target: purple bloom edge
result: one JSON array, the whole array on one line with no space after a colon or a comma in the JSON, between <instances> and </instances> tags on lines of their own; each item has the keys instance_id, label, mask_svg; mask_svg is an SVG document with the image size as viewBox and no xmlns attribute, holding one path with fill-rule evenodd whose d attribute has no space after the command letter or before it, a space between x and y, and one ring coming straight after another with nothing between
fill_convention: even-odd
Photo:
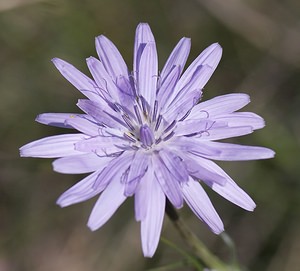
<instances>
[{"instance_id":1,"label":"purple bloom edge","mask_svg":"<svg viewBox=\"0 0 300 271\"><path fill-rule=\"evenodd\" d=\"M31 142L20 148L20 156L25 157L58 158L53 163L54 171L70 174L92 173L60 195L56 203L63 207L84 201L101 194L92 211L88 221L88 227L92 230L96 230L106 223L128 196L135 196L135 219L141 222L141 237L144 256L152 258L158 245L167 199L177 208L181 208L185 201L198 218L205 222L214 233L219 234L224 230L223 223L202 186L204 183L226 199L248 211L254 210L255 204L248 194L244 191L212 160L235 161L266 159L274 157L275 153L268 148L216 142L218 140L245 135L264 127L264 120L254 113L238 111L250 102L249 96L241 93L235 93L219 96L201 103L203 88L211 77L221 58L223 48L217 43L212 44L201 53L183 73L190 48L190 39L182 38L173 50L161 72L158 71L158 60L155 39L148 24L140 23L136 30L134 48L133 71L129 72L126 64L118 50L110 40L102 35L96 38L96 48L99 58L90 57L86 61L93 79L85 75L70 64L58 58L52 60L55 66L66 79L85 95L86 99L79 100L77 105L84 113L41 113L36 120L42 124L75 129L78 133L52 136Z\"/></svg>"}]
</instances>

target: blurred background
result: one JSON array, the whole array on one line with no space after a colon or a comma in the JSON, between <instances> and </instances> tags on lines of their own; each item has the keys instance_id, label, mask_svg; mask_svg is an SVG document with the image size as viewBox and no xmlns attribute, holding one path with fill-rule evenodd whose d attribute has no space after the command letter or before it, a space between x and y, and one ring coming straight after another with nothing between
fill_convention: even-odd
<instances>
[{"instance_id":1,"label":"blurred background","mask_svg":"<svg viewBox=\"0 0 300 271\"><path fill-rule=\"evenodd\" d=\"M86 225L89 214L96 199L63 209L54 204L60 194L84 176L78 175L64 175L53 172L50 159L19 158L18 148L28 142L47 136L69 132L62 129L44 126L33 121L37 114L45 112L79 112L75 105L81 94L62 77L49 60L54 57L63 58L88 74L85 58L95 56L94 37L101 34L108 36L118 47L130 68L132 65L133 43L135 28L139 22L149 22L156 39L159 55L160 68L179 39L183 36L192 37L192 48L188 64L209 44L218 41L224 49L223 57L218 68L205 89L204 100L217 95L235 92L245 92L251 96L252 103L245 110L256 112L265 118L267 126L251 135L233 141L239 143L264 146L274 149L277 154L275 159L264 161L219 163L253 198L257 204L255 212L249 213L231 204L211 191L208 192L225 224L226 230L236 243L238 259L247 270L258 271L300 271L300 165L299 161L300 129L300 2L296 0L159 0L147 1L143 0L0 0L0 140L0 271L43 271L148 270L180 260L183 256L162 242L153 260L142 257L138 224L134 219L132 199L127 200L109 222L96 232L90 232ZM178 212L199 237L217 255L226 261L230 260L229 248L185 207ZM185 248L184 242L180 238L167 217L165 217L162 236ZM189 267L181 267L173 270L194 270Z\"/></svg>"}]
</instances>

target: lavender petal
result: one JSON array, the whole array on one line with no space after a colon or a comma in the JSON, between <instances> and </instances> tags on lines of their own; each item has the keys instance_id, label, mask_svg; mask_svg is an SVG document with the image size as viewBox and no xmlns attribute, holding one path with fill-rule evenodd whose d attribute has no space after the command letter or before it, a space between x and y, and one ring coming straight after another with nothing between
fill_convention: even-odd
<instances>
[{"instance_id":1,"label":"lavender petal","mask_svg":"<svg viewBox=\"0 0 300 271\"><path fill-rule=\"evenodd\" d=\"M124 184L122 184L118 178L117 178L110 182L100 196L95 205L91 213L87 224L89 228L93 231L97 230L99 228L109 220L119 207L126 199L126 196L124 196Z\"/></svg>"},{"instance_id":2,"label":"lavender petal","mask_svg":"<svg viewBox=\"0 0 300 271\"><path fill-rule=\"evenodd\" d=\"M100 193L104 190L106 186L99 186L96 190L94 187L94 183L96 179L99 174L99 171L96 171L83 179L63 193L58 199L56 203L62 207L65 207L88 200Z\"/></svg>"},{"instance_id":3,"label":"lavender petal","mask_svg":"<svg viewBox=\"0 0 300 271\"><path fill-rule=\"evenodd\" d=\"M90 57L86 59L86 61L89 69L93 77L97 84L97 90L100 96L106 101L114 102L118 102L120 103L119 95L119 91L116 85L113 81L111 75L109 75L102 62L97 59L93 57ZM101 108L106 110L107 105L102 106L104 105L101 104Z\"/></svg>"},{"instance_id":4,"label":"lavender petal","mask_svg":"<svg viewBox=\"0 0 300 271\"><path fill-rule=\"evenodd\" d=\"M222 127L218 128L218 127L215 128L213 127L209 130L200 134L198 137L199 140L204 141L208 141L225 139L235 137L237 137L249 134L253 132L253 128L250 126L244 126L242 127Z\"/></svg>"},{"instance_id":5,"label":"lavender petal","mask_svg":"<svg viewBox=\"0 0 300 271\"><path fill-rule=\"evenodd\" d=\"M52 61L56 67L65 78L75 87L80 91L87 97L92 100L99 101L101 100L96 91L97 87L96 83L91 79L77 69L72 65L65 61L58 58L53 58Z\"/></svg>"},{"instance_id":6,"label":"lavender petal","mask_svg":"<svg viewBox=\"0 0 300 271\"><path fill-rule=\"evenodd\" d=\"M149 193L151 190L152 184L154 180L154 174L152 162L152 159L150 159L148 164L148 168L145 174L142 178L139 184L136 189L134 197L135 215L136 222L137 221L142 221L146 218L148 207L151 203L151 199L152 195Z\"/></svg>"},{"instance_id":7,"label":"lavender petal","mask_svg":"<svg viewBox=\"0 0 300 271\"><path fill-rule=\"evenodd\" d=\"M226 179L226 183L222 185L216 182L212 182L207 180L202 180L216 192L223 197L229 201L244 209L249 211L253 211L256 206L254 202L247 193L240 188L230 177L226 172L213 162L209 160L203 159L201 160L204 160L200 163L205 166L209 166L211 171L216 173L217 174L222 176Z\"/></svg>"},{"instance_id":8,"label":"lavender petal","mask_svg":"<svg viewBox=\"0 0 300 271\"><path fill-rule=\"evenodd\" d=\"M160 77L161 82L163 83L173 68L175 66L179 67L179 73L180 75L184 67L189 54L191 45L191 41L190 38L185 38L185 37L181 39L180 40L173 50L165 64L161 72Z\"/></svg>"},{"instance_id":9,"label":"lavender petal","mask_svg":"<svg viewBox=\"0 0 300 271\"><path fill-rule=\"evenodd\" d=\"M170 144L173 144L176 148L179 153L182 152L186 152L191 153L191 152L195 155L196 155L209 158L220 156L221 151L214 147L215 146L210 146L209 144L205 144L208 142L203 142L199 140L192 137L186 137L180 136L182 137L174 137L170 140Z\"/></svg>"},{"instance_id":10,"label":"lavender petal","mask_svg":"<svg viewBox=\"0 0 300 271\"><path fill-rule=\"evenodd\" d=\"M178 123L175 132L176 136L189 136L197 140L202 141L208 141L224 139L234 137L240 136L252 133L254 129L250 126L234 127L228 127L228 124L222 120L200 119L198 120L187 120Z\"/></svg>"},{"instance_id":11,"label":"lavender petal","mask_svg":"<svg viewBox=\"0 0 300 271\"><path fill-rule=\"evenodd\" d=\"M219 128L221 127L222 128L227 127L227 123L216 123L216 121L209 119L198 119L196 120L187 120L179 122L178 122L174 131L176 135L177 136L181 136L194 134L198 134L200 135L205 133L209 133L211 129L215 127Z\"/></svg>"},{"instance_id":12,"label":"lavender petal","mask_svg":"<svg viewBox=\"0 0 300 271\"><path fill-rule=\"evenodd\" d=\"M112 160L112 158L108 157L103 157L99 158L96 154L92 153L86 153L88 154L84 154L73 156L69 156L57 159L53 162L53 167L54 171L67 174L80 174L87 173L95 171L102 169L106 166L108 162Z\"/></svg>"},{"instance_id":13,"label":"lavender petal","mask_svg":"<svg viewBox=\"0 0 300 271\"><path fill-rule=\"evenodd\" d=\"M179 84L180 80L178 82L173 92L172 96L174 100L174 102L181 101L183 97L187 95L190 92L194 92L192 91L198 90L202 91L204 87L210 78L213 72L212 67L206 64L207 65L200 66L196 68L189 81L181 89L177 89L178 84Z\"/></svg>"},{"instance_id":14,"label":"lavender petal","mask_svg":"<svg viewBox=\"0 0 300 271\"><path fill-rule=\"evenodd\" d=\"M125 195L127 196L131 196L135 193L140 182L142 180L146 173L149 165L149 155L145 153L142 151L136 151L135 155L131 163L128 175L125 186Z\"/></svg>"},{"instance_id":15,"label":"lavender petal","mask_svg":"<svg viewBox=\"0 0 300 271\"><path fill-rule=\"evenodd\" d=\"M197 90L191 91L182 96L181 99L176 99L176 101L173 101L169 107L169 108L163 110L162 113L163 117L166 121L170 123L174 120L179 120L186 115L188 111L190 111L199 100L201 98L202 92L200 89Z\"/></svg>"},{"instance_id":16,"label":"lavender petal","mask_svg":"<svg viewBox=\"0 0 300 271\"><path fill-rule=\"evenodd\" d=\"M275 154L276 153L272 150L264 147L248 146L235 144L215 142L205 142L205 145L210 148L210 147L216 150L218 150L221 152L219 154L210 156L209 158L214 160L231 161L255 160L273 158Z\"/></svg>"},{"instance_id":17,"label":"lavender petal","mask_svg":"<svg viewBox=\"0 0 300 271\"><path fill-rule=\"evenodd\" d=\"M87 135L91 136L95 136L99 135L99 124L96 124L95 121L91 121L88 117L87 119L83 114L83 116L69 117L70 118L66 119L65 124L67 126L69 126Z\"/></svg>"},{"instance_id":18,"label":"lavender petal","mask_svg":"<svg viewBox=\"0 0 300 271\"><path fill-rule=\"evenodd\" d=\"M256 114L255 114L251 112L236 112L228 114L223 114L215 117L216 121L219 121L226 122L229 127L246 126L250 126L254 129L260 129L264 127L265 125L264 119Z\"/></svg>"},{"instance_id":19,"label":"lavender petal","mask_svg":"<svg viewBox=\"0 0 300 271\"><path fill-rule=\"evenodd\" d=\"M177 82L179 78L180 74L180 66L173 66L172 68L166 76L160 87L156 98L159 104L161 109L163 108L167 108L171 102L170 98L171 100L172 93Z\"/></svg>"},{"instance_id":20,"label":"lavender petal","mask_svg":"<svg viewBox=\"0 0 300 271\"><path fill-rule=\"evenodd\" d=\"M96 49L99 57L105 68L108 73L113 79L116 83L117 78L121 76L124 77L128 78L128 71L127 66L122 56L114 44L106 37L102 35L101 35L96 38Z\"/></svg>"},{"instance_id":21,"label":"lavender petal","mask_svg":"<svg viewBox=\"0 0 300 271\"><path fill-rule=\"evenodd\" d=\"M35 120L40 123L42 124L54 126L62 128L69 128L73 129L73 127L69 125L65 124L66 120L75 118L80 117L86 117L88 116L84 114L70 113L44 113L38 115Z\"/></svg>"},{"instance_id":22,"label":"lavender petal","mask_svg":"<svg viewBox=\"0 0 300 271\"><path fill-rule=\"evenodd\" d=\"M240 109L246 105L250 102L250 98L249 95L241 93L231 93L233 94L222 95L200 103L194 106L188 118L189 119L197 119L202 116L203 116L203 114L210 118L213 117L223 114L228 114Z\"/></svg>"},{"instance_id":23,"label":"lavender petal","mask_svg":"<svg viewBox=\"0 0 300 271\"><path fill-rule=\"evenodd\" d=\"M221 186L225 185L227 181L227 177L224 177L223 174L215 170L215 163L214 163L209 160L200 157L185 153L182 157L183 157L185 163L190 176L191 176L206 183L216 183Z\"/></svg>"},{"instance_id":24,"label":"lavender petal","mask_svg":"<svg viewBox=\"0 0 300 271\"><path fill-rule=\"evenodd\" d=\"M86 113L93 117L93 118L99 122L99 124L103 124L109 127L114 128L124 129L124 127L128 127L126 125L113 110L107 111L103 111L100 104L96 102L84 99L80 99L77 104L78 107Z\"/></svg>"},{"instance_id":25,"label":"lavender petal","mask_svg":"<svg viewBox=\"0 0 300 271\"><path fill-rule=\"evenodd\" d=\"M147 43L141 55L139 64L138 69L138 92L147 102L150 106L152 108L154 104L156 91L156 87L158 78L158 64L156 47L155 42L150 42L152 43Z\"/></svg>"},{"instance_id":26,"label":"lavender petal","mask_svg":"<svg viewBox=\"0 0 300 271\"><path fill-rule=\"evenodd\" d=\"M152 257L155 252L159 242L165 210L165 200L166 202L165 196L160 186L156 181L152 181L151 189L148 191L149 195L148 199L149 201L148 205L147 212L145 219L141 221L141 236L143 253L145 257Z\"/></svg>"},{"instance_id":27,"label":"lavender petal","mask_svg":"<svg viewBox=\"0 0 300 271\"><path fill-rule=\"evenodd\" d=\"M148 166L149 159L149 155L142 150L140 150L135 152L135 155L131 163L128 177L128 181L129 183L135 180L136 179L140 180L143 177L147 170Z\"/></svg>"},{"instance_id":28,"label":"lavender petal","mask_svg":"<svg viewBox=\"0 0 300 271\"><path fill-rule=\"evenodd\" d=\"M141 56L146 44L149 43L155 42L155 40L150 28L150 26L146 23L141 23L137 26L136 30L134 46L134 52L133 67L134 77L137 78L136 76L137 74L138 68L140 65L140 60Z\"/></svg>"},{"instance_id":29,"label":"lavender petal","mask_svg":"<svg viewBox=\"0 0 300 271\"><path fill-rule=\"evenodd\" d=\"M183 205L183 199L180 187L179 182L178 180L174 180L174 175L166 166L160 159L157 155L153 155L152 160L153 160L153 164L155 176L158 183L160 184L161 188L172 204L177 208L181 208Z\"/></svg>"},{"instance_id":30,"label":"lavender petal","mask_svg":"<svg viewBox=\"0 0 300 271\"><path fill-rule=\"evenodd\" d=\"M32 142L25 145L20 148L20 157L30 157L49 158L53 158L83 154L79 151L75 150L74 144L79 141L83 140L87 138L84 134L64 134L62 135L52 136L40 139Z\"/></svg>"},{"instance_id":31,"label":"lavender petal","mask_svg":"<svg viewBox=\"0 0 300 271\"><path fill-rule=\"evenodd\" d=\"M198 218L199 218L207 224L214 233L218 234L225 230L222 222L220 218L206 193L198 181L194 181L191 177L188 183L183 184L182 189L183 195L186 202Z\"/></svg>"},{"instance_id":32,"label":"lavender petal","mask_svg":"<svg viewBox=\"0 0 300 271\"><path fill-rule=\"evenodd\" d=\"M159 153L160 160L163 162L165 166L168 170L179 183L188 181L188 172L185 164L182 160L182 158L175 154L171 151L167 149L161 149Z\"/></svg>"},{"instance_id":33,"label":"lavender petal","mask_svg":"<svg viewBox=\"0 0 300 271\"><path fill-rule=\"evenodd\" d=\"M210 73L211 73L209 77L210 77L216 68L221 58L222 53L222 49L220 45L218 43L214 43L208 47L197 57L183 74L180 79L174 91L177 92L181 89L190 81L193 76L195 72L199 67L199 66L203 66L207 65L211 67Z\"/></svg>"},{"instance_id":34,"label":"lavender petal","mask_svg":"<svg viewBox=\"0 0 300 271\"><path fill-rule=\"evenodd\" d=\"M98 186L102 186L112 181L113 180L118 180L120 181L122 177L126 172L130 166L131 163L134 156L134 151L128 151L123 153L109 162L107 166L103 169L96 180L93 186L97 189Z\"/></svg>"},{"instance_id":35,"label":"lavender petal","mask_svg":"<svg viewBox=\"0 0 300 271\"><path fill-rule=\"evenodd\" d=\"M111 156L115 153L122 152L123 150L118 147L117 144L123 145L125 142L127 145L127 142L121 139L113 137L109 137L98 136L79 141L75 143L75 149L82 152L91 152L99 156L100 157L107 156Z\"/></svg>"}]
</instances>

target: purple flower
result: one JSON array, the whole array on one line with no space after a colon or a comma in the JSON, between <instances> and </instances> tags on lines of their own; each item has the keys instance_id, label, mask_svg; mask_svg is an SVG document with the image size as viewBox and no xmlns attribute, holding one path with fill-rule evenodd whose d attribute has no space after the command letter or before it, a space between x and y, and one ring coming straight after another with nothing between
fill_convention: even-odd
<instances>
[{"instance_id":1,"label":"purple flower","mask_svg":"<svg viewBox=\"0 0 300 271\"><path fill-rule=\"evenodd\" d=\"M255 202L212 160L233 161L264 159L274 157L274 152L266 148L215 142L217 140L249 134L264 126L264 120L258 115L248 112L235 112L251 102L248 95L239 93L227 94L200 103L203 88L216 68L221 58L222 48L216 43L205 49L183 73L183 71L190 49L190 39L182 38L172 52L161 72L158 71L158 61L155 40L148 24L142 23L137 26L134 48L133 72L130 73L120 53L111 41L102 35L96 38L96 48L100 61L92 56L86 60L93 79L86 76L69 63L57 58L53 59L53 63L65 78L88 98L78 100L78 106L85 114L69 113L47 113L39 115L36 120L41 123L66 128L77 129L78 133L60 135L48 137L30 143L20 148L21 157L59 158L53 162L54 170L61 173L74 174L91 173L60 196L57 203L63 207L87 200L101 193L88 220L88 225L93 231L105 224L127 197L134 196L136 220L141 222L141 235L143 252L146 257L152 257L158 245L165 209L166 197L175 208L182 208L184 200L196 215L209 226L212 231L217 234L223 231L223 224L201 184L206 185L228 200L245 209L251 211L255 208Z\"/></svg>"}]
</instances>

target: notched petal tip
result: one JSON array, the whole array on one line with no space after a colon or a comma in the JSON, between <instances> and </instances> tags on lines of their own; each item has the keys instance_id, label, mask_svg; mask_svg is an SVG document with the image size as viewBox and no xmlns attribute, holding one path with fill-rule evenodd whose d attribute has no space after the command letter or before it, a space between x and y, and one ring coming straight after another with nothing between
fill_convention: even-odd
<instances>
[{"instance_id":1,"label":"notched petal tip","mask_svg":"<svg viewBox=\"0 0 300 271\"><path fill-rule=\"evenodd\" d=\"M25 149L27 148L24 148L26 145L23 146L19 148L19 153L20 157L28 157L30 156L26 155L26 150Z\"/></svg>"},{"instance_id":2,"label":"notched petal tip","mask_svg":"<svg viewBox=\"0 0 300 271\"><path fill-rule=\"evenodd\" d=\"M64 202L64 199L60 198L62 197L59 197L56 202L56 204L62 208L70 206L72 204L66 204L68 203Z\"/></svg>"},{"instance_id":3,"label":"notched petal tip","mask_svg":"<svg viewBox=\"0 0 300 271\"><path fill-rule=\"evenodd\" d=\"M56 57L52 58L51 60L53 63L57 61L58 60L60 59Z\"/></svg>"},{"instance_id":4,"label":"notched petal tip","mask_svg":"<svg viewBox=\"0 0 300 271\"><path fill-rule=\"evenodd\" d=\"M97 226L93 225L94 224L90 222L90 221L88 221L87 226L91 231L97 231L95 230L99 229L99 227L95 227Z\"/></svg>"},{"instance_id":5,"label":"notched petal tip","mask_svg":"<svg viewBox=\"0 0 300 271\"><path fill-rule=\"evenodd\" d=\"M151 249L153 250L148 250L144 251L143 249L143 254L145 258L152 258L154 256L156 249L155 250Z\"/></svg>"},{"instance_id":6,"label":"notched petal tip","mask_svg":"<svg viewBox=\"0 0 300 271\"><path fill-rule=\"evenodd\" d=\"M101 35L95 37L95 41L100 40L104 38L108 39L106 37L106 35L105 37L102 33Z\"/></svg>"},{"instance_id":7,"label":"notched petal tip","mask_svg":"<svg viewBox=\"0 0 300 271\"><path fill-rule=\"evenodd\" d=\"M137 26L136 31L136 38L135 42L139 43L136 45L140 45L140 43L147 43L151 41L154 41L154 37L151 30L150 25L147 23L141 23Z\"/></svg>"},{"instance_id":8,"label":"notched petal tip","mask_svg":"<svg viewBox=\"0 0 300 271\"><path fill-rule=\"evenodd\" d=\"M137 29L144 28L150 28L149 24L145 22L140 22L137 26L136 30Z\"/></svg>"},{"instance_id":9,"label":"notched petal tip","mask_svg":"<svg viewBox=\"0 0 300 271\"><path fill-rule=\"evenodd\" d=\"M56 67L57 69L61 69L64 68L65 64L67 64L67 62L59 58L55 57L56 58L52 58L51 61Z\"/></svg>"},{"instance_id":10,"label":"notched petal tip","mask_svg":"<svg viewBox=\"0 0 300 271\"><path fill-rule=\"evenodd\" d=\"M218 50L222 52L223 49L221 45L217 42L213 43L207 48L211 47L213 51L214 50Z\"/></svg>"},{"instance_id":11,"label":"notched petal tip","mask_svg":"<svg viewBox=\"0 0 300 271\"><path fill-rule=\"evenodd\" d=\"M91 62L91 63L95 61L95 57L91 56L89 57L87 57L86 60L87 63Z\"/></svg>"},{"instance_id":12,"label":"notched petal tip","mask_svg":"<svg viewBox=\"0 0 300 271\"><path fill-rule=\"evenodd\" d=\"M251 212L253 212L255 210L256 206L256 205L253 201L253 204L248 206L250 207L248 209L244 209Z\"/></svg>"},{"instance_id":13,"label":"notched petal tip","mask_svg":"<svg viewBox=\"0 0 300 271\"><path fill-rule=\"evenodd\" d=\"M276 154L276 152L270 149L269 148L269 153L270 157L268 158L274 158Z\"/></svg>"},{"instance_id":14,"label":"notched petal tip","mask_svg":"<svg viewBox=\"0 0 300 271\"><path fill-rule=\"evenodd\" d=\"M210 228L213 233L218 235L222 233L222 231L223 233L225 229L223 223L222 226L219 228L213 228L215 229L211 228Z\"/></svg>"}]
</instances>

